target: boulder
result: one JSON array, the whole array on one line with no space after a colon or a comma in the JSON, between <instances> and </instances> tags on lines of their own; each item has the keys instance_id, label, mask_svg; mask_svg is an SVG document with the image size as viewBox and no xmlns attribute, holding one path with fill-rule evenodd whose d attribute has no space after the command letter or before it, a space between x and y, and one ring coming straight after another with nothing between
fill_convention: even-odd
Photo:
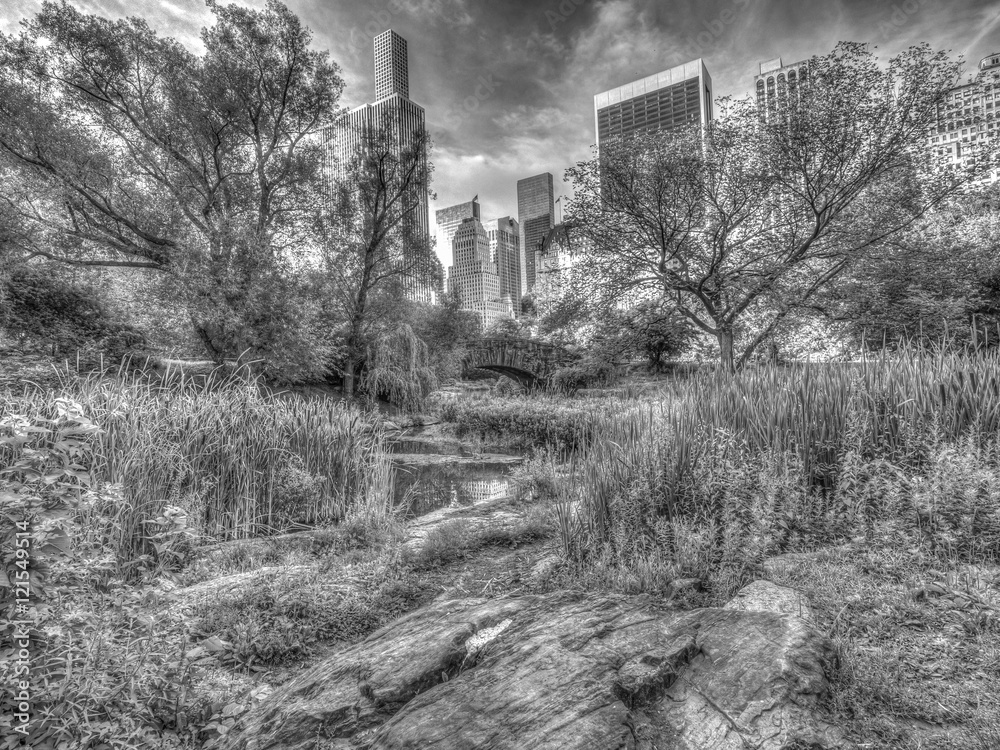
<instances>
[{"instance_id":1,"label":"boulder","mask_svg":"<svg viewBox=\"0 0 1000 750\"><path fill-rule=\"evenodd\" d=\"M407 615L284 684L243 718L221 745L226 750L308 750L362 747L383 750L408 748L473 749L635 748L740 750L809 747L815 750L851 747L838 730L825 720L821 703L834 653L831 643L798 617L772 612L714 608L680 612L651 597L558 592L550 595L489 600L467 599L437 602Z\"/></svg>"},{"instance_id":2,"label":"boulder","mask_svg":"<svg viewBox=\"0 0 1000 750\"><path fill-rule=\"evenodd\" d=\"M766 611L775 612L797 616L811 623L815 622L813 610L807 596L796 589L778 585L770 581L760 580L750 583L742 589L725 605L725 609L734 609L746 611Z\"/></svg>"}]
</instances>

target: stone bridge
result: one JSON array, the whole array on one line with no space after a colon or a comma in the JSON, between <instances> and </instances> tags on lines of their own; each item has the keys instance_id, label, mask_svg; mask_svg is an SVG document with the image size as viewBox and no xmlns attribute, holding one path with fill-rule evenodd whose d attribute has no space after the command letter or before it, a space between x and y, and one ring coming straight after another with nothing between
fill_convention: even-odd
<instances>
[{"instance_id":1,"label":"stone bridge","mask_svg":"<svg viewBox=\"0 0 1000 750\"><path fill-rule=\"evenodd\" d=\"M465 363L465 367L490 370L506 375L528 388L547 383L555 371L576 361L579 356L564 348L536 341L504 338L486 338L469 344Z\"/></svg>"}]
</instances>

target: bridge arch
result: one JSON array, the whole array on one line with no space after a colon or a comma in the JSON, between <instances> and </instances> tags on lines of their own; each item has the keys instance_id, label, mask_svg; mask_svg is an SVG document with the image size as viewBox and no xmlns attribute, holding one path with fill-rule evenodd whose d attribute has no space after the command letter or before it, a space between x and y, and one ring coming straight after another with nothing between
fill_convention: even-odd
<instances>
[{"instance_id":1,"label":"bridge arch","mask_svg":"<svg viewBox=\"0 0 1000 750\"><path fill-rule=\"evenodd\" d=\"M555 371L576 361L577 355L562 347L530 340L498 338L487 338L471 343L468 347L465 363L466 368L485 369L503 374L514 379L527 388L531 388L548 383Z\"/></svg>"}]
</instances>

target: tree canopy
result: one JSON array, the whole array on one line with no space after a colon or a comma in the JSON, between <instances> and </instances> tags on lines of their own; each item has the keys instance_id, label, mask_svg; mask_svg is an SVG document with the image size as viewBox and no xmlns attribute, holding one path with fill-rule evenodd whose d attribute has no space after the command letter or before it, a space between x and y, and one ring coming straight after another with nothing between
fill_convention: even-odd
<instances>
[{"instance_id":1,"label":"tree canopy","mask_svg":"<svg viewBox=\"0 0 1000 750\"><path fill-rule=\"evenodd\" d=\"M283 4L270 0L262 10L207 1L216 22L201 32L205 53L196 56L174 40L156 35L140 17L114 21L82 13L65 2L47 2L19 36L0 36L0 168L4 172L0 193L4 217L15 218L18 231L9 237L4 249L22 259L46 259L70 264L151 268L171 274L207 352L217 360L247 350L266 358L276 353L275 337L304 336L299 322L311 314L298 303L295 253L310 245L321 179L318 132L334 121L343 82L326 53L309 49L311 34ZM315 352L305 369L319 370L322 352Z\"/></svg>"},{"instance_id":2,"label":"tree canopy","mask_svg":"<svg viewBox=\"0 0 1000 750\"><path fill-rule=\"evenodd\" d=\"M731 369L741 366L789 314L809 305L815 295L873 249L906 228L960 185L965 176L935 172L924 156L923 144L942 101L959 77L959 65L924 45L909 48L882 66L865 44L841 43L831 54L810 59L804 79L793 87L784 86L766 107L750 99L722 101L722 116L705 128L639 134L602 143L598 155L568 171L576 189L569 220L577 226L580 270L611 305L652 292L673 303L698 329L717 338L722 363Z\"/></svg>"}]
</instances>

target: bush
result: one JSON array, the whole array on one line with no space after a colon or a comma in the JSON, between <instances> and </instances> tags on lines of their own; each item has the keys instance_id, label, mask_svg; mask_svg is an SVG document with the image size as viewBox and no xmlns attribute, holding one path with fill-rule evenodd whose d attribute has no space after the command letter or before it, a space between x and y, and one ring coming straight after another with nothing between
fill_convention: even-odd
<instances>
[{"instance_id":1,"label":"bush","mask_svg":"<svg viewBox=\"0 0 1000 750\"><path fill-rule=\"evenodd\" d=\"M550 446L556 449L569 449L586 444L595 416L595 411L564 405L553 399L516 397L510 398L489 397L474 399L456 399L442 406L441 420L455 423L457 436L474 435L489 442L543 447Z\"/></svg>"},{"instance_id":2,"label":"bush","mask_svg":"<svg viewBox=\"0 0 1000 750\"><path fill-rule=\"evenodd\" d=\"M605 360L591 357L587 357L576 364L558 369L552 375L552 385L564 394L571 395L583 388L599 386L608 386L614 383L617 377L617 371L614 364Z\"/></svg>"},{"instance_id":3,"label":"bush","mask_svg":"<svg viewBox=\"0 0 1000 750\"><path fill-rule=\"evenodd\" d=\"M128 354L141 351L147 343L142 333L115 318L97 298L54 274L52 268L33 264L14 268L6 281L4 293L5 301L0 318L0 323L7 332L17 338L21 346L30 345L45 347L55 355L67 357L82 351L86 362L96 362L101 354L115 363Z\"/></svg>"}]
</instances>

